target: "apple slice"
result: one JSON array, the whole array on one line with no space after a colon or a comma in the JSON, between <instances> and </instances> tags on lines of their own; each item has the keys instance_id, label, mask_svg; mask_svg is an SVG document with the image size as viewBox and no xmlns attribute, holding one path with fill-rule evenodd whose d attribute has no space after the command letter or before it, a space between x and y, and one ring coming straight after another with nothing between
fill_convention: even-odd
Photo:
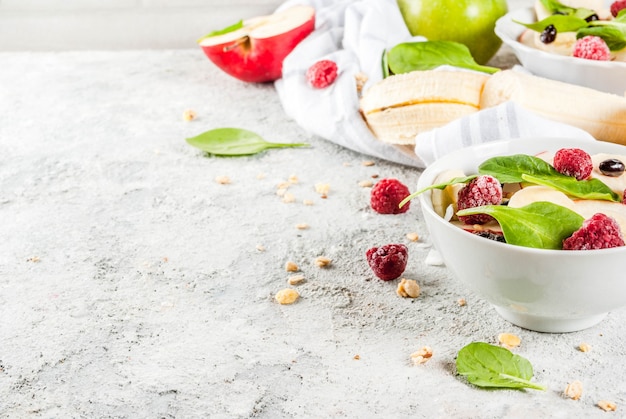
<instances>
[{"instance_id":1,"label":"apple slice","mask_svg":"<svg viewBox=\"0 0 626 419\"><path fill-rule=\"evenodd\" d=\"M297 5L271 15L251 18L200 39L199 44L208 58L223 71L240 80L247 82L269 82L280 78L282 74L282 63L284 59L295 47L301 41L315 29L315 11L311 6Z\"/></svg>"}]
</instances>

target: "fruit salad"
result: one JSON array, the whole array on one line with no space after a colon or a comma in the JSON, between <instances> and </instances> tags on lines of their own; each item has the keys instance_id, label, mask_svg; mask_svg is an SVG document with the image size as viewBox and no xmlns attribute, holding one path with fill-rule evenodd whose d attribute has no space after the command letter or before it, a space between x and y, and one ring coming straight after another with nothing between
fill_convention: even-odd
<instances>
[{"instance_id":1,"label":"fruit salad","mask_svg":"<svg viewBox=\"0 0 626 419\"><path fill-rule=\"evenodd\" d=\"M579 148L562 148L553 153L545 152L535 155L518 154L487 159L479 166L477 174L466 174L459 170L448 170L438 175L430 187L414 193L409 198L430 189L434 211L460 228L482 237L510 244L544 249L587 250L624 246L626 234L626 205L624 197L626 186L625 164L626 155L597 154L591 155Z\"/></svg>"},{"instance_id":2,"label":"fruit salad","mask_svg":"<svg viewBox=\"0 0 626 419\"><path fill-rule=\"evenodd\" d=\"M537 22L517 22L527 28L519 38L519 42L527 46L555 54L599 61L626 61L626 4L626 0L617 0L612 3L609 9L605 8L603 0L561 0L561 2L553 0L537 0L534 7L537 18Z\"/></svg>"}]
</instances>

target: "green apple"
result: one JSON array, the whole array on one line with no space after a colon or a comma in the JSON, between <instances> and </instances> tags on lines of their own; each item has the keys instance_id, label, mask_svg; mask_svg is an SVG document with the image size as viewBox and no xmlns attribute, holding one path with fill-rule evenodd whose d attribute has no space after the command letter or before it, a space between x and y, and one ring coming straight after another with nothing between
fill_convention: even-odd
<instances>
[{"instance_id":1,"label":"green apple","mask_svg":"<svg viewBox=\"0 0 626 419\"><path fill-rule=\"evenodd\" d=\"M411 34L424 36L429 40L445 40L463 43L469 48L475 60L480 64L485 64L496 54L502 43L494 31L496 21L508 12L507 0L397 0L400 11Z\"/></svg>"}]
</instances>

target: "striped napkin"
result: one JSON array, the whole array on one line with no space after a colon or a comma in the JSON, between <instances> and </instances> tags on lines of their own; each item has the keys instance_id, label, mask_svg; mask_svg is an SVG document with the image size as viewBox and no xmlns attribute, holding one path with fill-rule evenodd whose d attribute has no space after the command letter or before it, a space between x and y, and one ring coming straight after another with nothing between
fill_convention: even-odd
<instances>
[{"instance_id":1,"label":"striped napkin","mask_svg":"<svg viewBox=\"0 0 626 419\"><path fill-rule=\"evenodd\" d=\"M359 93L356 87L357 81L364 74L367 78L363 90L382 79L381 57L384 51L402 42L425 40L409 35L395 0L288 0L277 9L282 10L296 4L308 4L316 9L316 29L292 51L283 62L283 77L274 83L285 112L307 131L349 149L371 156L418 168L424 168L438 158L451 151L474 144L497 140L533 137L561 137L594 139L587 132L574 127L542 118L510 102L466 116L443 127L418 135L415 147L390 145L377 140L373 135L359 112ZM332 85L324 89L313 89L306 83L305 74L309 66L322 59L329 59L338 64L339 76Z\"/></svg>"}]
</instances>

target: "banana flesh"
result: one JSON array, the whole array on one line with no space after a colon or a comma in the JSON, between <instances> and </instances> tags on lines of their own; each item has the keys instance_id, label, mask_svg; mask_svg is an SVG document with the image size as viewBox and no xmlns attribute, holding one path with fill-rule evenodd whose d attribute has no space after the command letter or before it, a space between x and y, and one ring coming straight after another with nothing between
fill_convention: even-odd
<instances>
[{"instance_id":1,"label":"banana flesh","mask_svg":"<svg viewBox=\"0 0 626 419\"><path fill-rule=\"evenodd\" d=\"M597 90L509 70L504 70L492 75L485 84L480 103L480 108L489 108L510 100L535 113L549 119L571 125L583 129L599 140L626 145L626 98L617 95L601 92Z\"/></svg>"},{"instance_id":2,"label":"banana flesh","mask_svg":"<svg viewBox=\"0 0 626 419\"><path fill-rule=\"evenodd\" d=\"M489 76L484 74L460 71L415 71L409 73L390 76L371 87L362 97L360 103L360 110L371 130L377 138L383 141L396 144L414 144L416 134L442 126L454 120L478 111L482 88Z\"/></svg>"}]
</instances>

